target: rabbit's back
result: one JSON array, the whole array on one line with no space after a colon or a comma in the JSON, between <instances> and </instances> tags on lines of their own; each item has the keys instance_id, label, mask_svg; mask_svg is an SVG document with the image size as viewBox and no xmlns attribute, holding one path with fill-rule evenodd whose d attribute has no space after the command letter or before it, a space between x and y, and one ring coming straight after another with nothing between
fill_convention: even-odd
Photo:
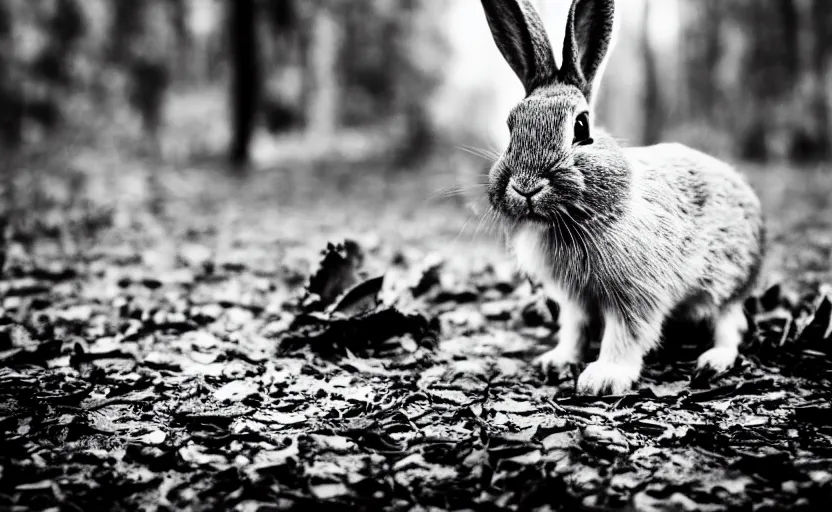
<instances>
[{"instance_id":1,"label":"rabbit's back","mask_svg":"<svg viewBox=\"0 0 832 512\"><path fill-rule=\"evenodd\" d=\"M764 226L760 202L746 179L729 165L705 154L680 144L660 144L654 146L624 149L624 151L641 183L639 192L645 202L656 204L680 220L676 226L678 248L684 248L680 263L698 268L693 293L710 295L719 305L747 295L756 280L763 254Z\"/></svg>"}]
</instances>

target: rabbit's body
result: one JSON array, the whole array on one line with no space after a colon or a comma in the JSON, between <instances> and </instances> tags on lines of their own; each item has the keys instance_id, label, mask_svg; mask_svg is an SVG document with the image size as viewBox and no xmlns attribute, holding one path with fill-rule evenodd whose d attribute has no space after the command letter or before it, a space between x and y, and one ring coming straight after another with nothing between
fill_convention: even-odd
<instances>
[{"instance_id":1,"label":"rabbit's body","mask_svg":"<svg viewBox=\"0 0 832 512\"><path fill-rule=\"evenodd\" d=\"M586 303L615 309L625 318L638 317L650 309L675 310L687 317L702 318L711 309L746 297L758 271L762 249L762 224L759 202L745 181L728 167L715 177L710 167L692 167L693 161L711 158L680 145L663 145L624 152L625 158L637 158L641 165L633 174L629 197L616 218L583 223L579 226L566 218L556 225L528 224L513 229L509 237L511 249L523 270L542 282L552 282L569 295ZM685 161L665 159L670 148L676 153L690 155ZM734 194L728 202L721 194ZM734 179L726 183L728 174Z\"/></svg>"},{"instance_id":2,"label":"rabbit's body","mask_svg":"<svg viewBox=\"0 0 832 512\"><path fill-rule=\"evenodd\" d=\"M679 144L668 144L639 148L623 148L611 137L590 127L589 111L595 72L600 72L612 32L613 0L574 0L566 35L564 69L557 70L540 24L527 0L482 0L497 44L526 86L528 95L510 114L511 143L490 173L489 201L505 222L509 246L523 271L542 282L548 293L560 306L558 346L538 359L545 370L580 361L592 322L600 319L603 329L600 359L588 366L579 379L579 391L624 393L639 377L643 356L659 342L664 321L673 314L713 321L716 345L699 359L700 367L723 371L734 364L746 322L741 305L758 275L763 251L763 223L759 201L747 182L727 164Z\"/></svg>"}]
</instances>

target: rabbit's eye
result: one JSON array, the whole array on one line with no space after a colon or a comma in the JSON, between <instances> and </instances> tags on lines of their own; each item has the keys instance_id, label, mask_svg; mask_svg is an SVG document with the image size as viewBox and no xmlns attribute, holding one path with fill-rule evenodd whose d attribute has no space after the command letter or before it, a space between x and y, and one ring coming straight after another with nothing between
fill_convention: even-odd
<instances>
[{"instance_id":1,"label":"rabbit's eye","mask_svg":"<svg viewBox=\"0 0 832 512\"><path fill-rule=\"evenodd\" d=\"M574 128L574 132L573 145L584 145L591 144L593 141L590 135L588 113L584 112L576 117Z\"/></svg>"}]
</instances>

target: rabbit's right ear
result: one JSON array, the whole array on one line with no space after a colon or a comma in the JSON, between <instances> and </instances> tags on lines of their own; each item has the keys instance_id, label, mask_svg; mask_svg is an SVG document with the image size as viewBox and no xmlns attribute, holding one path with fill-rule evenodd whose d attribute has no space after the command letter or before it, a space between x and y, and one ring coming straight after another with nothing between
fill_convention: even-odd
<instances>
[{"instance_id":1,"label":"rabbit's right ear","mask_svg":"<svg viewBox=\"0 0 832 512\"><path fill-rule=\"evenodd\" d=\"M558 72L550 42L540 18L528 0L481 0L492 35L497 46L508 63L523 83L527 94L539 86L554 80Z\"/></svg>"},{"instance_id":2,"label":"rabbit's right ear","mask_svg":"<svg viewBox=\"0 0 832 512\"><path fill-rule=\"evenodd\" d=\"M561 80L576 86L584 92L588 99L592 96L594 86L602 73L606 59L614 41L616 24L615 11L615 0L573 0L568 17L563 49L563 58L561 74Z\"/></svg>"}]
</instances>

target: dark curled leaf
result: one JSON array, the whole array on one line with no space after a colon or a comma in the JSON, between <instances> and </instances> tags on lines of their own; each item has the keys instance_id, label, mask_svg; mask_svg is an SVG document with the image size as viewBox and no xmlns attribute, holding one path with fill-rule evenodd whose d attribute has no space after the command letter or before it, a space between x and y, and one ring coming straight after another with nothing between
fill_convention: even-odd
<instances>
[{"instance_id":1,"label":"dark curled leaf","mask_svg":"<svg viewBox=\"0 0 832 512\"><path fill-rule=\"evenodd\" d=\"M147 288L153 290L157 289L161 287L163 283L159 279L153 278L146 278L141 280L141 284Z\"/></svg>"},{"instance_id":2,"label":"dark curled leaf","mask_svg":"<svg viewBox=\"0 0 832 512\"><path fill-rule=\"evenodd\" d=\"M754 394L778 388L777 381L771 378L761 378L752 380L742 381L738 383L722 386L704 391L692 393L682 399L683 402L702 402L734 396Z\"/></svg>"},{"instance_id":3,"label":"dark curled leaf","mask_svg":"<svg viewBox=\"0 0 832 512\"><path fill-rule=\"evenodd\" d=\"M828 343L824 343L825 339L829 336L830 324L832 321L832 301L828 296L824 296L809 322L799 334L798 342L803 348L816 350L828 354L832 353L832 349Z\"/></svg>"},{"instance_id":4,"label":"dark curled leaf","mask_svg":"<svg viewBox=\"0 0 832 512\"><path fill-rule=\"evenodd\" d=\"M767 450L761 453L752 452L744 453L737 461L732 464L733 467L761 477L770 480L781 482L796 478L800 478L801 475L791 462L788 452L771 450Z\"/></svg>"},{"instance_id":5,"label":"dark curled leaf","mask_svg":"<svg viewBox=\"0 0 832 512\"><path fill-rule=\"evenodd\" d=\"M318 270L311 278L306 290L308 295L316 295L319 299L315 304L309 304L307 310L320 310L332 303L335 299L359 281L358 271L363 262L363 254L357 243L348 240L338 245L328 244L327 249L322 252L322 258Z\"/></svg>"},{"instance_id":6,"label":"dark curled leaf","mask_svg":"<svg viewBox=\"0 0 832 512\"><path fill-rule=\"evenodd\" d=\"M324 328L330 321L330 316L322 312L313 312L306 314L300 314L294 318L288 330L290 334L295 333L312 331L316 331Z\"/></svg>"},{"instance_id":7,"label":"dark curled leaf","mask_svg":"<svg viewBox=\"0 0 832 512\"><path fill-rule=\"evenodd\" d=\"M0 350L0 364L10 365L14 362L16 357L23 352L23 348L15 348L7 350Z\"/></svg>"},{"instance_id":8,"label":"dark curled leaf","mask_svg":"<svg viewBox=\"0 0 832 512\"><path fill-rule=\"evenodd\" d=\"M557 496L558 502L562 510L578 510L583 508L580 502L574 495L569 493L568 486L563 477L546 475L542 476L531 467L528 467L519 472L516 480L519 484L513 488L518 489L515 499L517 503L516 510L531 510L540 507L545 510L552 501L552 496Z\"/></svg>"},{"instance_id":9,"label":"dark curled leaf","mask_svg":"<svg viewBox=\"0 0 832 512\"><path fill-rule=\"evenodd\" d=\"M384 279L383 275L362 282L354 286L345 293L330 309L330 313L338 313L348 317L365 312L374 308L378 305L378 294L381 289Z\"/></svg>"},{"instance_id":10,"label":"dark curled leaf","mask_svg":"<svg viewBox=\"0 0 832 512\"><path fill-rule=\"evenodd\" d=\"M528 303L523 309L521 314L524 324L530 327L534 327L554 324L557 313L557 305L551 306L556 303L542 297L538 297L533 301Z\"/></svg>"},{"instance_id":11,"label":"dark curled leaf","mask_svg":"<svg viewBox=\"0 0 832 512\"><path fill-rule=\"evenodd\" d=\"M747 313L753 316L763 312L763 308L760 297L754 296L747 298L744 304L743 310Z\"/></svg>"},{"instance_id":12,"label":"dark curled leaf","mask_svg":"<svg viewBox=\"0 0 832 512\"><path fill-rule=\"evenodd\" d=\"M49 292L50 286L39 281L32 279L25 278L23 279L13 280L4 282L0 282L0 297L21 297L40 294Z\"/></svg>"},{"instance_id":13,"label":"dark curled leaf","mask_svg":"<svg viewBox=\"0 0 832 512\"><path fill-rule=\"evenodd\" d=\"M55 267L53 268L43 267L32 269L31 276L39 280L52 281L56 282L69 280L74 278L78 275L75 269L68 267Z\"/></svg>"},{"instance_id":14,"label":"dark curled leaf","mask_svg":"<svg viewBox=\"0 0 832 512\"><path fill-rule=\"evenodd\" d=\"M416 298L424 294L432 288L440 283L440 270L443 265L443 261L432 261L422 271L421 277L417 283L411 289L413 297Z\"/></svg>"},{"instance_id":15,"label":"dark curled leaf","mask_svg":"<svg viewBox=\"0 0 832 512\"><path fill-rule=\"evenodd\" d=\"M794 415L794 419L799 422L805 423L809 423L816 426L827 426L832 425L832 407L825 405L812 405L810 406L796 407L793 409Z\"/></svg>"},{"instance_id":16,"label":"dark curled leaf","mask_svg":"<svg viewBox=\"0 0 832 512\"><path fill-rule=\"evenodd\" d=\"M723 372L719 372L709 367L705 367L696 369L691 376L690 383L690 387L693 389L707 389L712 382L732 372L736 366Z\"/></svg>"},{"instance_id":17,"label":"dark curled leaf","mask_svg":"<svg viewBox=\"0 0 832 512\"><path fill-rule=\"evenodd\" d=\"M32 349L37 348L38 343L32 336L26 326L14 323L0 326L0 350L4 350L14 348Z\"/></svg>"},{"instance_id":18,"label":"dark curled leaf","mask_svg":"<svg viewBox=\"0 0 832 512\"><path fill-rule=\"evenodd\" d=\"M364 354L378 348L386 341L394 337L410 335L417 340L433 337L434 333L427 318L419 314L406 315L395 309L382 309L350 318L327 321L322 319L315 321L307 317L307 324L300 328L287 334L280 343L280 351L289 352L308 346L315 352L325 356L346 355L346 349L357 355Z\"/></svg>"},{"instance_id":19,"label":"dark curled leaf","mask_svg":"<svg viewBox=\"0 0 832 512\"><path fill-rule=\"evenodd\" d=\"M67 393L52 395L42 395L37 397L37 399L53 404L76 405L86 398L94 389L94 385L87 385L77 390Z\"/></svg>"},{"instance_id":20,"label":"dark curled leaf","mask_svg":"<svg viewBox=\"0 0 832 512\"><path fill-rule=\"evenodd\" d=\"M531 442L515 441L517 440L496 437L492 437L488 441L486 448L490 461L495 464L498 459L510 458L525 454L540 448L536 443Z\"/></svg>"},{"instance_id":21,"label":"dark curled leaf","mask_svg":"<svg viewBox=\"0 0 832 512\"><path fill-rule=\"evenodd\" d=\"M796 331L793 319L792 318L788 318L785 325L783 326L781 335L777 342L777 347L783 347L794 333Z\"/></svg>"},{"instance_id":22,"label":"dark curled leaf","mask_svg":"<svg viewBox=\"0 0 832 512\"><path fill-rule=\"evenodd\" d=\"M446 302L462 304L476 302L479 297L475 291L464 289L466 290L452 291L446 291L444 290L438 293L433 298L433 302L438 303L448 303Z\"/></svg>"},{"instance_id":23,"label":"dark curled leaf","mask_svg":"<svg viewBox=\"0 0 832 512\"><path fill-rule=\"evenodd\" d=\"M779 283L772 286L767 290L763 294L759 299L759 304L761 307L762 311L770 311L775 309L782 304L783 292L781 285Z\"/></svg>"},{"instance_id":24,"label":"dark curled leaf","mask_svg":"<svg viewBox=\"0 0 832 512\"><path fill-rule=\"evenodd\" d=\"M444 442L440 440L425 443L421 450L426 461L443 464L458 464L463 460L474 450L475 440L473 437L460 442Z\"/></svg>"}]
</instances>

